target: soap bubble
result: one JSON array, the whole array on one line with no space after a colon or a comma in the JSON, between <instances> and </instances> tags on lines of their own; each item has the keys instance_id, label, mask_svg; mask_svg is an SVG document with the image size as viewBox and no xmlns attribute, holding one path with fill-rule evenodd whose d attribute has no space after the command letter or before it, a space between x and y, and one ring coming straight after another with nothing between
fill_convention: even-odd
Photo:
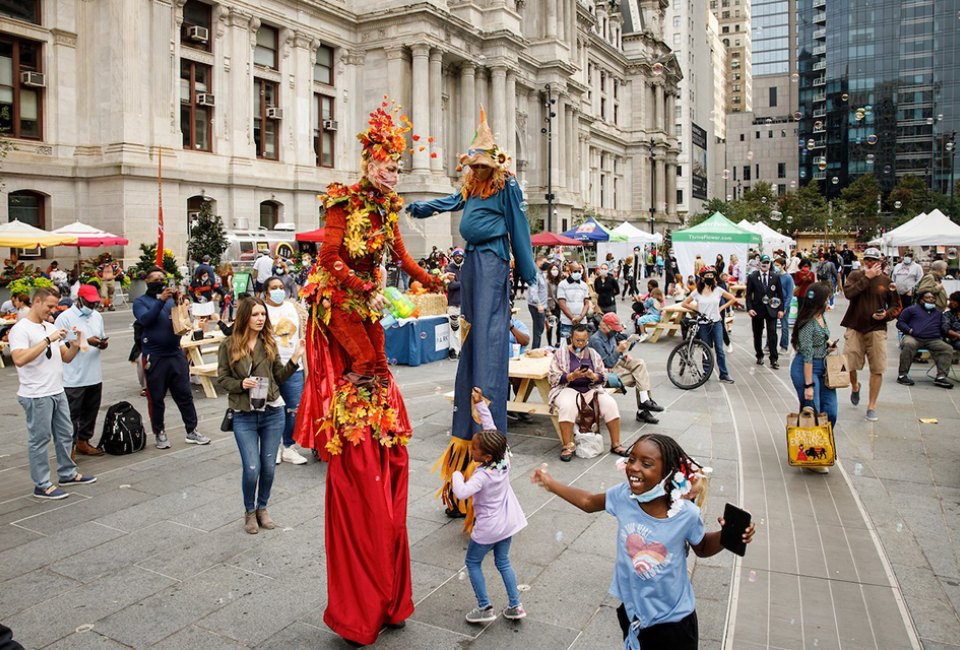
<instances>
[{"instance_id":1,"label":"soap bubble","mask_svg":"<svg viewBox=\"0 0 960 650\"><path fill-rule=\"evenodd\" d=\"M795 72L791 76L791 81L794 83L798 83L800 78L799 74Z\"/></svg>"},{"instance_id":2,"label":"soap bubble","mask_svg":"<svg viewBox=\"0 0 960 650\"><path fill-rule=\"evenodd\" d=\"M458 574L458 580L460 581L464 581L466 576L465 577L465 572L461 570Z\"/></svg>"},{"instance_id":3,"label":"soap bubble","mask_svg":"<svg viewBox=\"0 0 960 650\"><path fill-rule=\"evenodd\" d=\"M903 531L903 524L898 522L896 525L896 530L898 533Z\"/></svg>"},{"instance_id":4,"label":"soap bubble","mask_svg":"<svg viewBox=\"0 0 960 650\"><path fill-rule=\"evenodd\" d=\"M823 125L823 121L819 120L814 123L814 128L815 130L819 130L823 128L824 124Z\"/></svg>"},{"instance_id":5,"label":"soap bubble","mask_svg":"<svg viewBox=\"0 0 960 650\"><path fill-rule=\"evenodd\" d=\"M801 111L796 111L793 115L793 116L796 121L800 121L802 119L803 115Z\"/></svg>"},{"instance_id":6,"label":"soap bubble","mask_svg":"<svg viewBox=\"0 0 960 650\"><path fill-rule=\"evenodd\" d=\"M342 270L344 267L343 261L338 260L334 262L334 269L338 271Z\"/></svg>"},{"instance_id":7,"label":"soap bubble","mask_svg":"<svg viewBox=\"0 0 960 650\"><path fill-rule=\"evenodd\" d=\"M808 139L806 144L807 148L813 150L816 146L816 140L812 138Z\"/></svg>"},{"instance_id":8,"label":"soap bubble","mask_svg":"<svg viewBox=\"0 0 960 650\"><path fill-rule=\"evenodd\" d=\"M826 170L827 166L827 164L826 160L820 160L818 163L818 169L822 171Z\"/></svg>"},{"instance_id":9,"label":"soap bubble","mask_svg":"<svg viewBox=\"0 0 960 650\"><path fill-rule=\"evenodd\" d=\"M791 180L789 185L790 185L791 188L796 188L797 184L795 180Z\"/></svg>"},{"instance_id":10,"label":"soap bubble","mask_svg":"<svg viewBox=\"0 0 960 650\"><path fill-rule=\"evenodd\" d=\"M847 93L843 93L841 96L841 101L846 102L848 101L849 97L849 96Z\"/></svg>"},{"instance_id":11,"label":"soap bubble","mask_svg":"<svg viewBox=\"0 0 960 650\"><path fill-rule=\"evenodd\" d=\"M801 169L799 173L801 179L807 178L806 177L806 171L805 169Z\"/></svg>"},{"instance_id":12,"label":"soap bubble","mask_svg":"<svg viewBox=\"0 0 960 650\"><path fill-rule=\"evenodd\" d=\"M726 180L730 178L730 170L728 169L724 169L722 173L722 176L724 180Z\"/></svg>"},{"instance_id":13,"label":"soap bubble","mask_svg":"<svg viewBox=\"0 0 960 650\"><path fill-rule=\"evenodd\" d=\"M525 212L527 211L528 205L527 201L522 201L520 204L520 209Z\"/></svg>"},{"instance_id":14,"label":"soap bubble","mask_svg":"<svg viewBox=\"0 0 960 650\"><path fill-rule=\"evenodd\" d=\"M789 215L786 217L786 221L788 224L793 222L793 217Z\"/></svg>"},{"instance_id":15,"label":"soap bubble","mask_svg":"<svg viewBox=\"0 0 960 650\"><path fill-rule=\"evenodd\" d=\"M757 576L757 574L755 570L751 570L748 575L748 581L752 583L756 582Z\"/></svg>"},{"instance_id":16,"label":"soap bubble","mask_svg":"<svg viewBox=\"0 0 960 650\"><path fill-rule=\"evenodd\" d=\"M855 463L854 468L854 472L855 476L862 476L863 472L863 465L860 463Z\"/></svg>"},{"instance_id":17,"label":"soap bubble","mask_svg":"<svg viewBox=\"0 0 960 650\"><path fill-rule=\"evenodd\" d=\"M856 145L861 145L862 143L862 138L859 136L857 136L854 141Z\"/></svg>"},{"instance_id":18,"label":"soap bubble","mask_svg":"<svg viewBox=\"0 0 960 650\"><path fill-rule=\"evenodd\" d=\"M893 168L889 165L885 165L883 170L885 174L887 174L891 173L892 169Z\"/></svg>"},{"instance_id":19,"label":"soap bubble","mask_svg":"<svg viewBox=\"0 0 960 650\"><path fill-rule=\"evenodd\" d=\"M752 151L748 151L747 154L747 158L748 160L752 160L754 156L754 154Z\"/></svg>"},{"instance_id":20,"label":"soap bubble","mask_svg":"<svg viewBox=\"0 0 960 650\"><path fill-rule=\"evenodd\" d=\"M559 530L555 532L554 537L555 541L558 543L562 542L564 536L563 532Z\"/></svg>"},{"instance_id":21,"label":"soap bubble","mask_svg":"<svg viewBox=\"0 0 960 650\"><path fill-rule=\"evenodd\" d=\"M658 62L653 64L652 69L652 73L655 75L660 75L663 73L664 67L662 63Z\"/></svg>"},{"instance_id":22,"label":"soap bubble","mask_svg":"<svg viewBox=\"0 0 960 650\"><path fill-rule=\"evenodd\" d=\"M829 226L833 226L834 222L835 221L831 218L830 218L826 220L826 225Z\"/></svg>"},{"instance_id":23,"label":"soap bubble","mask_svg":"<svg viewBox=\"0 0 960 650\"><path fill-rule=\"evenodd\" d=\"M873 165L875 161L875 158L874 154L867 154L866 158L865 156L865 161L867 165Z\"/></svg>"},{"instance_id":24,"label":"soap bubble","mask_svg":"<svg viewBox=\"0 0 960 650\"><path fill-rule=\"evenodd\" d=\"M874 134L871 134L867 136L867 144L871 145L875 145L878 141L878 137Z\"/></svg>"},{"instance_id":25,"label":"soap bubble","mask_svg":"<svg viewBox=\"0 0 960 650\"><path fill-rule=\"evenodd\" d=\"M765 119L765 123L767 124L771 124L773 123L773 119L769 117Z\"/></svg>"},{"instance_id":26,"label":"soap bubble","mask_svg":"<svg viewBox=\"0 0 960 650\"><path fill-rule=\"evenodd\" d=\"M427 333L425 332L421 332L420 334L420 338L424 341L427 337Z\"/></svg>"},{"instance_id":27,"label":"soap bubble","mask_svg":"<svg viewBox=\"0 0 960 650\"><path fill-rule=\"evenodd\" d=\"M388 364L391 365L397 365L398 361L396 358L391 358L389 359L388 360Z\"/></svg>"},{"instance_id":28,"label":"soap bubble","mask_svg":"<svg viewBox=\"0 0 960 650\"><path fill-rule=\"evenodd\" d=\"M764 204L767 202L767 197L765 196L761 196L760 201L763 205Z\"/></svg>"},{"instance_id":29,"label":"soap bubble","mask_svg":"<svg viewBox=\"0 0 960 650\"><path fill-rule=\"evenodd\" d=\"M782 218L783 216L781 212L777 210L775 210L770 213L770 218L772 221L779 222Z\"/></svg>"},{"instance_id":30,"label":"soap bubble","mask_svg":"<svg viewBox=\"0 0 960 650\"><path fill-rule=\"evenodd\" d=\"M894 206L896 209L900 209L902 206L902 202L898 200L899 201L895 201Z\"/></svg>"}]
</instances>

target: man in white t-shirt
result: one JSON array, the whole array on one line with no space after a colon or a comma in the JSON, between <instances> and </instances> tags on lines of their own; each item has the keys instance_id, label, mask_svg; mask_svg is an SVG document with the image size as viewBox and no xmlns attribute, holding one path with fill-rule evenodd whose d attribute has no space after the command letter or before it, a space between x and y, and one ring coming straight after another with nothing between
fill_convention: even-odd
<instances>
[{"instance_id":1,"label":"man in white t-shirt","mask_svg":"<svg viewBox=\"0 0 960 650\"><path fill-rule=\"evenodd\" d=\"M274 258L267 252L262 252L253 264L254 276L254 290L258 295L264 291L266 281L273 275Z\"/></svg>"},{"instance_id":2,"label":"man in white t-shirt","mask_svg":"<svg viewBox=\"0 0 960 650\"><path fill-rule=\"evenodd\" d=\"M281 362L286 363L292 356L299 340L305 336L302 325L303 320L297 306L294 302L285 299L286 293L282 278L274 276L266 280L264 293L268 316L277 346ZM277 456L277 464L283 461L298 465L309 462L294 447L293 433L298 409L304 387L304 374L302 360L299 369L280 386L280 393L285 405L285 424L280 451Z\"/></svg>"},{"instance_id":3,"label":"man in white t-shirt","mask_svg":"<svg viewBox=\"0 0 960 650\"><path fill-rule=\"evenodd\" d=\"M67 330L57 328L47 321L59 302L59 295L47 288L37 288L33 296L29 313L12 328L9 335L9 344L19 380L18 400L25 412L28 432L28 454L31 477L35 485L34 496L43 499L63 499L69 494L52 482L47 451L47 446L52 435L55 447L60 485L80 485L96 482L95 476L81 475L71 457L74 429L70 416L69 404L63 387L63 362L70 363L77 355L84 336L82 330L74 328L75 341L66 341Z\"/></svg>"},{"instance_id":4,"label":"man in white t-shirt","mask_svg":"<svg viewBox=\"0 0 960 650\"><path fill-rule=\"evenodd\" d=\"M568 339L574 325L583 323L590 306L589 289L587 284L582 278L582 266L574 261L570 266L570 275L559 283L557 287L557 302L560 309L560 338Z\"/></svg>"}]
</instances>

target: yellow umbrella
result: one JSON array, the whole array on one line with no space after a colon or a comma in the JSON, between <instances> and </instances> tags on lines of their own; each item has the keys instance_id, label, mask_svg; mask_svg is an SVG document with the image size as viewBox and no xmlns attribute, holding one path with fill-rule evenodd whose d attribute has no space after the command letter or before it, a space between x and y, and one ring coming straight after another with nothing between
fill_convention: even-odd
<instances>
[{"instance_id":1,"label":"yellow umbrella","mask_svg":"<svg viewBox=\"0 0 960 650\"><path fill-rule=\"evenodd\" d=\"M39 247L43 248L60 245L76 245L78 240L77 235L54 234L14 219L8 223L0 224L0 247L21 248L29 249Z\"/></svg>"}]
</instances>

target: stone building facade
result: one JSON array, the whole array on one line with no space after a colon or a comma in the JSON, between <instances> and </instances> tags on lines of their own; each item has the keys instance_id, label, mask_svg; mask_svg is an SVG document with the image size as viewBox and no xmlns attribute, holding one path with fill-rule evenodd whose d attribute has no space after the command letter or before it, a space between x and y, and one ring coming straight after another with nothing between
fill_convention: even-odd
<instances>
[{"instance_id":1,"label":"stone building facade","mask_svg":"<svg viewBox=\"0 0 960 650\"><path fill-rule=\"evenodd\" d=\"M472 139L480 105L486 106L492 128L502 145L513 152L515 168L527 191L531 221L546 220L547 156L545 87L549 83L553 99L552 178L556 230L573 225L583 214L647 224L652 208L658 230L676 223L676 139L672 126L681 71L663 39L663 18L668 0L381 0L219 0L28 0L21 11L0 8L0 69L0 117L14 147L2 164L3 187L0 220L17 217L49 230L79 219L130 239L123 256L134 259L139 243L156 241L159 162L162 166L166 244L183 259L191 213L210 200L229 228L293 223L298 230L317 228L321 220L316 195L330 182L359 176L357 132L364 128L367 114L387 95L399 101L423 138L405 164L399 191L409 200L448 194L457 185L456 160ZM401 222L413 255L458 241L456 218Z\"/></svg>"}]
</instances>

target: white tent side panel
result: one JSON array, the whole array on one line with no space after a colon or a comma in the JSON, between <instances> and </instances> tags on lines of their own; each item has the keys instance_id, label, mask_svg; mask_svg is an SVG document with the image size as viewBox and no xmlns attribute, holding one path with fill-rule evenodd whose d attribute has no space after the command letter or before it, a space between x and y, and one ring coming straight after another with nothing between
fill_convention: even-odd
<instances>
[{"instance_id":1,"label":"white tent side panel","mask_svg":"<svg viewBox=\"0 0 960 650\"><path fill-rule=\"evenodd\" d=\"M746 243L718 242L683 242L673 241L673 249L679 268L684 280L694 273L694 264L697 254L705 264L714 265L718 254L722 254L728 266L732 255L737 255L739 261L740 277L745 279L746 262L750 244Z\"/></svg>"}]
</instances>

